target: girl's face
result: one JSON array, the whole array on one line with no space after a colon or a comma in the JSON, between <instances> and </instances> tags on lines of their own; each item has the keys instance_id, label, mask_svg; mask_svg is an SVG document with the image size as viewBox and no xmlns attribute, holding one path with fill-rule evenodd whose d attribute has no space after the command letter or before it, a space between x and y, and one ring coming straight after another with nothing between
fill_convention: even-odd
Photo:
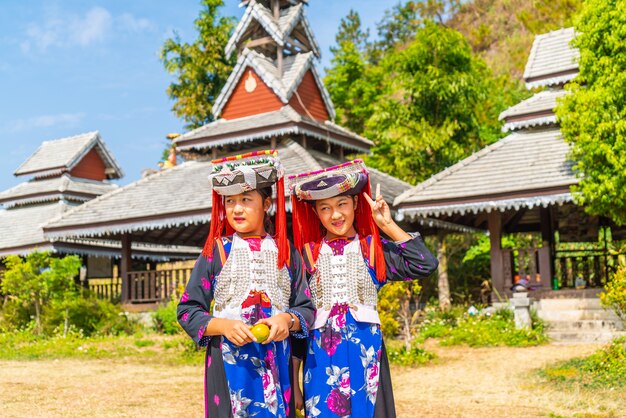
<instances>
[{"instance_id":1,"label":"girl's face","mask_svg":"<svg viewBox=\"0 0 626 418\"><path fill-rule=\"evenodd\" d=\"M353 225L355 217L355 209L359 199L355 196L337 196L335 197L315 201L315 210L322 224L327 231L326 239L330 239L338 237L351 236L357 235Z\"/></svg>"},{"instance_id":2,"label":"girl's face","mask_svg":"<svg viewBox=\"0 0 626 418\"><path fill-rule=\"evenodd\" d=\"M271 199L266 197L265 201L257 190L246 192L241 194L225 197L225 208L227 220L232 228L241 236L246 236L265 235L264 222L265 213L269 208L271 204Z\"/></svg>"}]
</instances>

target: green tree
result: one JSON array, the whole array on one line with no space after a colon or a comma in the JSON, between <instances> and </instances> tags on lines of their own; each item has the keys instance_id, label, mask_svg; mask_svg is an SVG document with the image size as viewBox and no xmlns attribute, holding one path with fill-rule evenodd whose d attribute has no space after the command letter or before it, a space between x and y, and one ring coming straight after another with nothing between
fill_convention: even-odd
<instances>
[{"instance_id":1,"label":"green tree","mask_svg":"<svg viewBox=\"0 0 626 418\"><path fill-rule=\"evenodd\" d=\"M331 62L331 68L327 69L327 74L324 80L336 110L338 123L358 133L363 133L365 123L371 112L371 96L376 92L374 80L370 76L370 72L364 55L368 44L368 32L362 31L359 14L350 9L349 14L341 20L340 26L336 38L337 46L330 48L333 55Z\"/></svg>"},{"instance_id":2,"label":"green tree","mask_svg":"<svg viewBox=\"0 0 626 418\"><path fill-rule=\"evenodd\" d=\"M36 332L41 334L41 314L43 305L53 297L65 303L75 292L74 277L78 274L81 264L80 258L76 256L67 256L61 259L51 257L50 253L35 251L23 258L15 255L8 256L4 261L6 268L1 284L3 293L8 294L25 304L34 307Z\"/></svg>"},{"instance_id":3,"label":"green tree","mask_svg":"<svg viewBox=\"0 0 626 418\"><path fill-rule=\"evenodd\" d=\"M200 35L193 43L182 42L178 34L166 40L160 52L160 57L167 72L174 75L176 80L167 88L167 95L175 101L172 109L175 114L186 122L186 129L192 129L213 121L215 117L212 113L211 108L232 70L236 58L234 54L229 59L225 55L224 50L233 28L233 17L219 17L219 10L224 4L223 0L202 0L203 8L194 23Z\"/></svg>"},{"instance_id":4,"label":"green tree","mask_svg":"<svg viewBox=\"0 0 626 418\"><path fill-rule=\"evenodd\" d=\"M626 31L626 2L614 0L587 0L575 26L578 33L573 45L580 50L580 75L566 87L572 94L565 97L557 108L557 112L564 138L572 145L570 157L581 181L572 189L577 203L582 205L589 214L611 217L619 225L626 225L626 199L623 192L626 187L626 102L626 53L624 38Z\"/></svg>"},{"instance_id":5,"label":"green tree","mask_svg":"<svg viewBox=\"0 0 626 418\"><path fill-rule=\"evenodd\" d=\"M497 119L483 116L497 114L501 109L484 107L494 78L481 60L474 57L468 44L461 34L456 31L427 20L423 28L419 29L414 40L403 49L387 55L380 65L382 73L386 75L381 97L375 105L371 116L367 123L366 136L375 141L373 155L367 159L369 164L414 184L421 181L466 157L500 136Z\"/></svg>"}]
</instances>

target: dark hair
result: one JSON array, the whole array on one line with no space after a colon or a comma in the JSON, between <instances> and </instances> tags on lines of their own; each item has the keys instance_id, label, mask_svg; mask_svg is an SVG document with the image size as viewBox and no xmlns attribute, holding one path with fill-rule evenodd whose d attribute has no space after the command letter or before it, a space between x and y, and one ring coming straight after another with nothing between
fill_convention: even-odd
<instances>
[{"instance_id":1,"label":"dark hair","mask_svg":"<svg viewBox=\"0 0 626 418\"><path fill-rule=\"evenodd\" d=\"M264 227L266 232L271 235L274 235L275 231L274 230L274 226L270 218L269 214L265 211L264 218ZM272 186L258 189L255 190L260 194L262 198L263 204L267 198L272 199Z\"/></svg>"}]
</instances>

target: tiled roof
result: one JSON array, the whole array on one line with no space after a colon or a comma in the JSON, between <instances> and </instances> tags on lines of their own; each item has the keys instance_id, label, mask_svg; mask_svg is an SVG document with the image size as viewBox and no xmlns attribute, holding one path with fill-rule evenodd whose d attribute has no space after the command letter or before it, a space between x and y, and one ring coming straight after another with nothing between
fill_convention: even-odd
<instances>
[{"instance_id":1,"label":"tiled roof","mask_svg":"<svg viewBox=\"0 0 626 418\"><path fill-rule=\"evenodd\" d=\"M290 100L306 73L310 70L319 90L331 120L335 118L335 111L329 94L322 82L313 62L314 57L312 52L285 57L283 61L283 73L281 78L276 64L272 59L249 49L244 49L227 81L213 105L212 112L216 116L220 114L245 71L247 67L252 67L265 83L278 97L284 104L288 104Z\"/></svg>"},{"instance_id":2,"label":"tiled roof","mask_svg":"<svg viewBox=\"0 0 626 418\"><path fill-rule=\"evenodd\" d=\"M567 91L562 89L556 89L554 90L546 90L538 93L528 99L521 102L509 108L500 114L499 119L504 121L503 131L508 131L523 128L556 123L556 117L554 114L554 109L557 104L557 100L567 94Z\"/></svg>"},{"instance_id":3,"label":"tiled roof","mask_svg":"<svg viewBox=\"0 0 626 418\"><path fill-rule=\"evenodd\" d=\"M73 207L61 202L0 210L0 258L9 255L24 255L36 250L75 254L98 255L112 257L120 257L120 242L97 240L77 240L51 241L44 235L42 227L51 219L59 216L71 209ZM132 257L147 258L159 260L168 260L172 258L184 258L195 257L201 250L195 247L150 245L139 243L132 243Z\"/></svg>"},{"instance_id":4,"label":"tiled roof","mask_svg":"<svg viewBox=\"0 0 626 418\"><path fill-rule=\"evenodd\" d=\"M574 78L578 71L578 62L579 54L578 49L574 48L570 45L571 41L575 38L575 33L574 28L566 28L536 36L530 53L523 77L528 88L553 85L562 84Z\"/></svg>"},{"instance_id":5,"label":"tiled roof","mask_svg":"<svg viewBox=\"0 0 626 418\"><path fill-rule=\"evenodd\" d=\"M211 204L211 187L207 177L211 170L212 164L207 161L189 161L177 166L154 174L90 201L70 211L60 218L52 221L46 226L47 236L55 238L74 236L88 237L107 233L114 234L122 232L140 231L172 226L205 223L210 220ZM287 172L311 171L322 167L299 145L293 141L285 140L277 148L282 162Z\"/></svg>"},{"instance_id":6,"label":"tiled roof","mask_svg":"<svg viewBox=\"0 0 626 418\"><path fill-rule=\"evenodd\" d=\"M44 141L40 146L14 173L16 176L27 175L32 175L39 177L54 175L69 171L94 147L109 170L109 178L119 178L123 176L123 173L117 162L100 137L99 132L91 132L83 134L49 141Z\"/></svg>"},{"instance_id":7,"label":"tiled roof","mask_svg":"<svg viewBox=\"0 0 626 418\"><path fill-rule=\"evenodd\" d=\"M295 135L304 134L361 152L368 152L373 142L329 121L321 122L305 117L294 110L291 106L287 105L279 110L231 120L219 119L182 135L176 139L177 148L181 150L187 150L192 148L199 149L219 146L227 144L246 142L259 139L291 134ZM347 142L342 138L350 139L352 143Z\"/></svg>"},{"instance_id":8,"label":"tiled roof","mask_svg":"<svg viewBox=\"0 0 626 418\"><path fill-rule=\"evenodd\" d=\"M118 185L89 180L74 178L66 174L61 176L48 179L37 180L33 180L19 184L8 190L0 192L0 204L7 208L17 205L21 205L62 199L83 202L116 189Z\"/></svg>"},{"instance_id":9,"label":"tiled roof","mask_svg":"<svg viewBox=\"0 0 626 418\"><path fill-rule=\"evenodd\" d=\"M52 218L59 216L71 207L62 202L56 202L47 204L0 210L0 256L11 254L23 254L31 251L34 246L42 250L52 250L52 245L48 239L44 238L42 227Z\"/></svg>"},{"instance_id":10,"label":"tiled roof","mask_svg":"<svg viewBox=\"0 0 626 418\"><path fill-rule=\"evenodd\" d=\"M545 190L563 190L578 182L572 167L573 163L567 159L569 147L563 140L558 129L553 128L531 131L516 132L476 153L400 195L394 202L402 213L418 212L422 216L428 216L446 212L446 207L455 207L454 211L462 213L466 210L476 211L493 206L493 201L517 193ZM566 197L555 197L556 202L565 198L572 200L569 193L565 191ZM475 203L467 207L457 205L469 200ZM511 202L523 206L523 202ZM524 198L531 204L533 199Z\"/></svg>"},{"instance_id":11,"label":"tiled roof","mask_svg":"<svg viewBox=\"0 0 626 418\"><path fill-rule=\"evenodd\" d=\"M228 57L233 53L236 45L242 40L242 36L246 33L251 24L258 22L267 32L278 45L283 46L288 42L288 38L291 34L294 28L301 24L304 31L312 47L312 52L319 58L321 53L307 19L306 18L304 8L302 3L281 10L279 20L275 19L271 11L263 5L255 1L250 1L241 19L235 29L225 48L225 51Z\"/></svg>"}]
</instances>

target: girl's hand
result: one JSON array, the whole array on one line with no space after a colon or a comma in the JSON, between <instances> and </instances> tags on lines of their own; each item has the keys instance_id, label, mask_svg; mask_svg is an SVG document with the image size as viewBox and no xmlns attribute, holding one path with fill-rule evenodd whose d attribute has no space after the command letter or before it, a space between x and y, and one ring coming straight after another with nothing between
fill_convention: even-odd
<instances>
[{"instance_id":1,"label":"girl's hand","mask_svg":"<svg viewBox=\"0 0 626 418\"><path fill-rule=\"evenodd\" d=\"M248 328L250 327L243 322L239 320L226 320L222 326L222 335L226 337L229 341L233 342L236 346L242 346L248 343L257 340Z\"/></svg>"},{"instance_id":2,"label":"girl's hand","mask_svg":"<svg viewBox=\"0 0 626 418\"><path fill-rule=\"evenodd\" d=\"M390 209L388 205L385 201L380 193L380 184L378 184L376 188L376 195L374 201L371 197L364 193L365 198L371 208L373 218L378 227L384 230L395 223L392 218Z\"/></svg>"},{"instance_id":3,"label":"girl's hand","mask_svg":"<svg viewBox=\"0 0 626 418\"><path fill-rule=\"evenodd\" d=\"M377 184L376 191L375 202L371 197L366 194L363 194L366 200L370 206L372 211L372 216L377 226L394 241L405 241L411 239L411 236L399 227L392 218L390 209L380 193L380 184Z\"/></svg>"},{"instance_id":4,"label":"girl's hand","mask_svg":"<svg viewBox=\"0 0 626 418\"><path fill-rule=\"evenodd\" d=\"M291 316L286 313L280 313L282 314L275 315L269 318L260 319L257 323L262 323L270 327L270 332L269 337L261 344L267 344L273 341L281 341L287 338L290 335L289 326L291 323Z\"/></svg>"}]
</instances>

